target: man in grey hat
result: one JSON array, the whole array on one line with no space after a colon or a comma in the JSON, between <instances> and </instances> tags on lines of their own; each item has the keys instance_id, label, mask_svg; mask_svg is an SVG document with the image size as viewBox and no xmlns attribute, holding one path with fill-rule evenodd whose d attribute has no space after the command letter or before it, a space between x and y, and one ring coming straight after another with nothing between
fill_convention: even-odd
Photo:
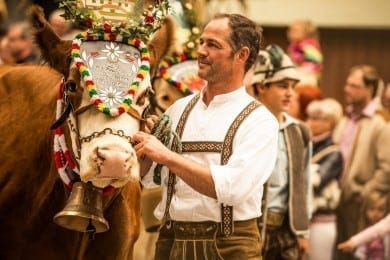
<instances>
[{"instance_id":1,"label":"man in grey hat","mask_svg":"<svg viewBox=\"0 0 390 260\"><path fill-rule=\"evenodd\" d=\"M309 167L311 155L311 146L309 129L301 122L287 114L292 98L295 86L299 82L298 73L290 59L281 48L275 45L270 45L264 51L260 51L254 66L251 82L255 95L275 116L279 122L279 128L278 154L276 164L272 173L266 184L265 193L265 212L260 222L261 231L264 238L263 249L263 259L301 259L302 255L308 255L309 205Z\"/></svg>"}]
</instances>

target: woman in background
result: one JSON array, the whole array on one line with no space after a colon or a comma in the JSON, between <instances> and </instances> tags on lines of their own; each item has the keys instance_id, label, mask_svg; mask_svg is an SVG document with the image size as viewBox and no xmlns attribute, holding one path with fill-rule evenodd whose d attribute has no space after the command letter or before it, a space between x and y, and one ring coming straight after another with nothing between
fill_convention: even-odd
<instances>
[{"instance_id":1,"label":"woman in background","mask_svg":"<svg viewBox=\"0 0 390 260\"><path fill-rule=\"evenodd\" d=\"M332 132L342 115L342 107L340 103L335 100L330 98L312 101L307 108L307 115L308 117L306 122L312 132L313 152L311 170L311 178L313 189L313 201L312 208L313 214L310 226L310 248L309 259L316 260L329 260L333 259L332 254L335 243L336 235L336 223L335 208L337 207L340 193L338 181L343 169L343 161L341 153L336 145L332 141Z\"/></svg>"}]
</instances>

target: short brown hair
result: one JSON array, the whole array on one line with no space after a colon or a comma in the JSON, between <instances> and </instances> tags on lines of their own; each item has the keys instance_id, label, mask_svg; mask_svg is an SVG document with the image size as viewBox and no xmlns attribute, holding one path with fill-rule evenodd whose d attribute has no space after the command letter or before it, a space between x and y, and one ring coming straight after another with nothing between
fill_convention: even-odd
<instances>
[{"instance_id":1,"label":"short brown hair","mask_svg":"<svg viewBox=\"0 0 390 260\"><path fill-rule=\"evenodd\" d=\"M370 65L360 64L362 65L358 65L354 66L350 69L350 73L351 73L358 70L362 71L363 75L363 81L366 87L372 86L373 88L372 98L373 97L375 97L377 92L380 79L379 73L377 72L376 68Z\"/></svg>"},{"instance_id":2,"label":"short brown hair","mask_svg":"<svg viewBox=\"0 0 390 260\"><path fill-rule=\"evenodd\" d=\"M247 46L250 51L249 56L246 62L245 67L245 73L249 70L254 63L258 54L262 40L262 28L254 22L246 17L239 14L231 14L221 13L215 15L213 19L229 18L227 19L229 20L228 24L231 29L230 40L230 44L232 48L234 53L239 50L243 46Z\"/></svg>"}]
</instances>

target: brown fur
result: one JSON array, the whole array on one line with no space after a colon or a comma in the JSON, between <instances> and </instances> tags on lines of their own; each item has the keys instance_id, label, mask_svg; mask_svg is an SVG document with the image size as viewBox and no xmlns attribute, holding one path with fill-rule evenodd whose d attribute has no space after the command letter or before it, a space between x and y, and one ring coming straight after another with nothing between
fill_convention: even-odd
<instances>
[{"instance_id":1,"label":"brown fur","mask_svg":"<svg viewBox=\"0 0 390 260\"><path fill-rule=\"evenodd\" d=\"M150 70L151 78L155 75L157 70L157 66L165 55L172 52L174 50L176 38L175 37L175 26L174 22L172 18L166 18L163 27L158 31L156 33L155 37L151 40L149 44L148 44L150 52L150 60L151 66Z\"/></svg>"},{"instance_id":2,"label":"brown fur","mask_svg":"<svg viewBox=\"0 0 390 260\"><path fill-rule=\"evenodd\" d=\"M165 79L159 77L154 79L153 84L153 89L155 92L154 98L156 103L154 108L156 112L154 113L158 114L161 114L171 105L178 99L184 97L184 94L174 86L168 83Z\"/></svg>"},{"instance_id":3,"label":"brown fur","mask_svg":"<svg viewBox=\"0 0 390 260\"><path fill-rule=\"evenodd\" d=\"M97 235L95 240L89 241L85 234L67 230L54 224L52 220L53 216L64 208L68 196L68 192L59 178L52 159L52 134L49 127L54 121L56 95L58 90L57 86L60 81L60 75L50 68L43 66L24 66L14 67L0 66L0 115L2 119L0 123L0 155L2 159L0 166L0 215L1 230L0 235L0 259L20 259L31 257L38 259L131 259L134 241L138 238L140 215L140 187L138 183L131 183L125 186L119 195L104 213L105 217L110 225L110 231Z\"/></svg>"},{"instance_id":4,"label":"brown fur","mask_svg":"<svg viewBox=\"0 0 390 260\"><path fill-rule=\"evenodd\" d=\"M43 59L48 62L50 66L62 74L67 77L69 73L71 59L70 55L72 43L72 41L65 41L61 40L58 36L52 29L45 17L43 9L37 5L33 5L29 10L30 15L32 24L35 31L35 40L42 52Z\"/></svg>"},{"instance_id":5,"label":"brown fur","mask_svg":"<svg viewBox=\"0 0 390 260\"><path fill-rule=\"evenodd\" d=\"M130 183L123 187L118 195L103 213L110 226L110 230L96 235L96 239L89 241L85 234L65 229L53 223L53 216L64 208L69 193L60 179L54 165L52 152L53 146L53 132L49 129L55 118L56 99L61 75L69 75L70 43L59 40L42 16L42 10L33 6L32 13L34 25L37 30L38 42L51 68L44 66L10 66L0 65L0 191L0 259L132 259L134 244L139 235L140 217L140 183ZM154 69L169 47L172 28L166 28L157 34L149 47L152 59L151 64Z\"/></svg>"}]
</instances>

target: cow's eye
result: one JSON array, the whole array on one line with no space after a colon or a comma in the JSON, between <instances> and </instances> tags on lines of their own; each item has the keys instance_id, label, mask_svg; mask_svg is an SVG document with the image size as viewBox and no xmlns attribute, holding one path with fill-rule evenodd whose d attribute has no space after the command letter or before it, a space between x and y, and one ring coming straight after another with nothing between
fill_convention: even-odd
<instances>
[{"instance_id":1,"label":"cow's eye","mask_svg":"<svg viewBox=\"0 0 390 260\"><path fill-rule=\"evenodd\" d=\"M75 92L77 89L77 84L76 82L72 80L68 80L66 83L66 89L67 89L72 92Z\"/></svg>"},{"instance_id":2,"label":"cow's eye","mask_svg":"<svg viewBox=\"0 0 390 260\"><path fill-rule=\"evenodd\" d=\"M162 98L162 100L167 101L171 100L170 99L169 95L163 95Z\"/></svg>"}]
</instances>

